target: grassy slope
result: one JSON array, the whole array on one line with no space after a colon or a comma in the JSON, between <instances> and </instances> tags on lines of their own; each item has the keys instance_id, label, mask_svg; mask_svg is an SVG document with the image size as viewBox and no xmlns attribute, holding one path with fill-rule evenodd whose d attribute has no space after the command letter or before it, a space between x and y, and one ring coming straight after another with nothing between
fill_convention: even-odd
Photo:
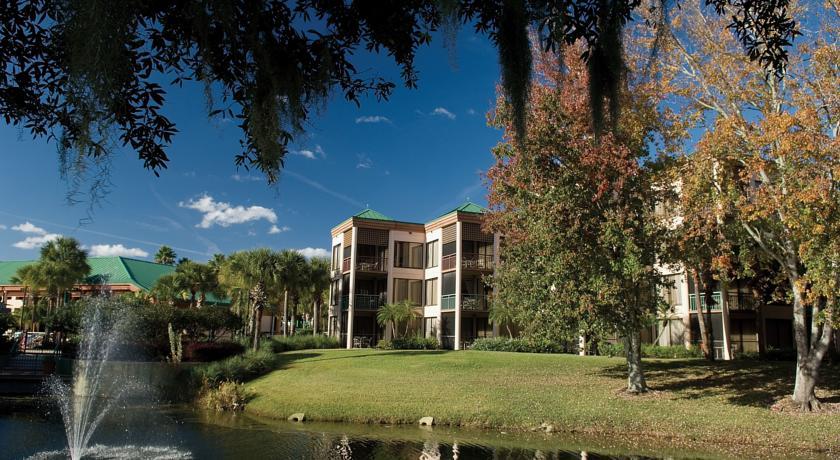
<instances>
[{"instance_id":1,"label":"grassy slope","mask_svg":"<svg viewBox=\"0 0 840 460\"><path fill-rule=\"evenodd\" d=\"M773 447L821 449L830 448L832 456L840 444L840 415L775 413L768 409L773 401L791 392L792 365L788 363L731 362L710 364L697 360L671 361L646 360L648 382L655 392L639 397L627 397L620 390L624 384L624 361L617 358L587 357L466 351L462 352L431 352L355 350L309 350L284 354L280 369L248 384L256 394L247 411L264 416L283 418L294 412L304 411L308 418L325 421L415 423L422 416L434 416L440 424L516 428L529 428L548 421L564 431L606 433L623 436L630 432L649 437L667 437L672 442L716 445L732 452L740 448L753 453L758 448L772 452ZM826 371L823 380L831 385L821 396L833 402L840 400L840 370L835 367Z\"/></svg>"}]
</instances>

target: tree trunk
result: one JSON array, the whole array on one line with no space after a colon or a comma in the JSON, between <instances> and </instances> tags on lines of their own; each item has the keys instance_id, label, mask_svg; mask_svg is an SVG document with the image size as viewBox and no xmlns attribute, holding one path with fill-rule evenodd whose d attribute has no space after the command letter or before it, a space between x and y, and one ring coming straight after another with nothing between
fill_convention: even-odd
<instances>
[{"instance_id":1,"label":"tree trunk","mask_svg":"<svg viewBox=\"0 0 840 460\"><path fill-rule=\"evenodd\" d=\"M288 304L288 290L284 290L283 316L283 324L281 329L283 336L288 336L288 308L287 310Z\"/></svg>"},{"instance_id":2,"label":"tree trunk","mask_svg":"<svg viewBox=\"0 0 840 460\"><path fill-rule=\"evenodd\" d=\"M505 326L509 335L509 338L512 339L513 339L513 337L512 332L508 323L506 323Z\"/></svg>"},{"instance_id":3,"label":"tree trunk","mask_svg":"<svg viewBox=\"0 0 840 460\"><path fill-rule=\"evenodd\" d=\"M628 370L628 382L627 391L631 393L642 393L647 391L647 387L642 368L641 353L641 335L640 331L634 331L627 336L624 340Z\"/></svg>"},{"instance_id":4,"label":"tree trunk","mask_svg":"<svg viewBox=\"0 0 840 460\"><path fill-rule=\"evenodd\" d=\"M255 323L253 330L253 350L256 351L259 349L259 340L260 336L261 322L263 314L263 308L258 306L254 315Z\"/></svg>"},{"instance_id":5,"label":"tree trunk","mask_svg":"<svg viewBox=\"0 0 840 460\"><path fill-rule=\"evenodd\" d=\"M701 288L701 278L699 275L698 270L693 270L692 275L694 286L696 307L701 339L701 351L705 359L712 361L714 360L714 353L713 346L710 342L710 336L709 331L701 304L701 292L703 291Z\"/></svg>"},{"instance_id":6,"label":"tree trunk","mask_svg":"<svg viewBox=\"0 0 840 460\"><path fill-rule=\"evenodd\" d=\"M320 312L319 311L319 302L316 300L313 304L313 335L317 335L318 333L318 325L319 327L318 321Z\"/></svg>"},{"instance_id":7,"label":"tree trunk","mask_svg":"<svg viewBox=\"0 0 840 460\"><path fill-rule=\"evenodd\" d=\"M815 393L815 389L822 360L828 349L833 330L831 318L828 314L821 327L814 321L814 314L810 319L803 300L798 274L794 273L789 276L794 302L793 309L795 342L797 351L796 375L793 396L793 401L804 411L818 410L820 405ZM808 327L809 319L812 327Z\"/></svg>"}]
</instances>

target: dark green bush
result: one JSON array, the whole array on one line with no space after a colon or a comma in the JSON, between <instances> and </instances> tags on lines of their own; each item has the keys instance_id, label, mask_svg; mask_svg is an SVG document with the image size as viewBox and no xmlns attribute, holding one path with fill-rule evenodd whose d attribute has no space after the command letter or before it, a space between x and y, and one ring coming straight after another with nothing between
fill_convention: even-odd
<instances>
[{"instance_id":1,"label":"dark green bush","mask_svg":"<svg viewBox=\"0 0 840 460\"><path fill-rule=\"evenodd\" d=\"M216 361L240 354L245 351L245 347L240 343L228 341L219 341L217 342L192 342L186 345L184 349L184 358L186 361L209 362Z\"/></svg>"},{"instance_id":2,"label":"dark green bush","mask_svg":"<svg viewBox=\"0 0 840 460\"><path fill-rule=\"evenodd\" d=\"M433 337L426 338L424 337L411 337L407 338L403 338L390 340L380 340L376 347L380 349L389 350L432 350L439 349L440 345L437 339Z\"/></svg>"},{"instance_id":3,"label":"dark green bush","mask_svg":"<svg viewBox=\"0 0 840 460\"><path fill-rule=\"evenodd\" d=\"M471 349L482 351L497 351L510 352L533 353L562 353L567 352L566 347L562 344L545 339L533 339L497 337L495 338L484 338L478 339L472 344Z\"/></svg>"},{"instance_id":4,"label":"dark green bush","mask_svg":"<svg viewBox=\"0 0 840 460\"><path fill-rule=\"evenodd\" d=\"M663 346L652 344L642 344L642 356L651 358L672 359L701 358L702 354L698 347L692 346L688 349L681 345Z\"/></svg>"},{"instance_id":5,"label":"dark green bush","mask_svg":"<svg viewBox=\"0 0 840 460\"><path fill-rule=\"evenodd\" d=\"M313 329L310 327L300 327L302 328L297 328L294 333L294 335L302 335L300 336L307 335L313 335Z\"/></svg>"},{"instance_id":6,"label":"dark green bush","mask_svg":"<svg viewBox=\"0 0 840 460\"><path fill-rule=\"evenodd\" d=\"M324 349L339 348L338 339L322 335L295 335L287 337L274 337L267 342L271 350L277 353L287 351L310 349Z\"/></svg>"},{"instance_id":7,"label":"dark green bush","mask_svg":"<svg viewBox=\"0 0 840 460\"><path fill-rule=\"evenodd\" d=\"M642 344L642 356L647 358L674 359L699 358L703 356L698 348L693 346L687 350L683 345L663 346L652 344ZM600 356L617 357L625 357L625 352L624 345L621 343L602 342L598 344L598 352Z\"/></svg>"},{"instance_id":8,"label":"dark green bush","mask_svg":"<svg viewBox=\"0 0 840 460\"><path fill-rule=\"evenodd\" d=\"M215 388L224 381L245 382L267 373L275 368L279 358L276 354L266 347L264 347L257 351L249 351L243 354L234 356L221 361L216 361L200 367L196 367L195 371L200 379L206 379L210 387Z\"/></svg>"}]
</instances>

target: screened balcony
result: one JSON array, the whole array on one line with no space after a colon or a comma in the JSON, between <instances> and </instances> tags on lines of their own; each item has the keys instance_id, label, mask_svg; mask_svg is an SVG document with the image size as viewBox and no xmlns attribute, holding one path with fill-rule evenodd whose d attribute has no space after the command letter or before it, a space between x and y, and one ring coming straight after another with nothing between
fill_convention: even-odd
<instances>
[{"instance_id":1,"label":"screened balcony","mask_svg":"<svg viewBox=\"0 0 840 460\"><path fill-rule=\"evenodd\" d=\"M383 304L384 306L386 296L384 292L383 293L371 295L372 294L358 294L354 296L354 311L374 311L379 309ZM344 311L349 310L349 296L343 296L341 302L341 306Z\"/></svg>"}]
</instances>

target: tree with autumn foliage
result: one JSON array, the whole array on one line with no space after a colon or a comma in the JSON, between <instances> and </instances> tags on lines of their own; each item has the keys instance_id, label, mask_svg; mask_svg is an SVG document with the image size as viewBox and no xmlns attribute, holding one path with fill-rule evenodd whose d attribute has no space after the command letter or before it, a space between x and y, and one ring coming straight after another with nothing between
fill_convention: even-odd
<instances>
[{"instance_id":1,"label":"tree with autumn foliage","mask_svg":"<svg viewBox=\"0 0 840 460\"><path fill-rule=\"evenodd\" d=\"M785 72L773 75L738 52L739 43L733 35L720 33L721 20L714 10L687 4L674 13L676 26L660 46L660 70L674 85L674 104L683 106L686 119L705 129L692 155L694 175L704 175L709 187L696 189L696 199L716 214L731 216L729 234L737 244L742 267L773 263L787 280L792 307L797 361L793 402L804 411L820 407L815 394L821 362L827 353L840 299L840 182L840 147L837 136L840 125L840 48L838 44L840 16L836 2L791 6L793 18L811 17L813 24L798 37Z\"/></svg>"},{"instance_id":2,"label":"tree with autumn foliage","mask_svg":"<svg viewBox=\"0 0 840 460\"><path fill-rule=\"evenodd\" d=\"M531 87L531 104L526 132L520 139L510 117L510 106L500 97L492 124L505 129L505 140L494 149L496 164L489 170L491 208L486 223L490 230L505 233L505 261L494 276L497 301L507 305L526 334L569 339L578 334L581 323L624 339L628 366L628 391L636 393L647 391L641 364L640 331L652 321L661 302L657 292L664 280L656 268L667 226L654 212L659 192L667 188L656 182L660 166L659 155L650 156L651 147L664 152L674 148L676 131L669 115L658 107L660 88L657 83L630 77L621 92L621 119L613 131L596 136L589 118L588 68L574 48L565 53L564 71L556 71L557 56L535 52L538 74Z\"/></svg>"}]
</instances>

